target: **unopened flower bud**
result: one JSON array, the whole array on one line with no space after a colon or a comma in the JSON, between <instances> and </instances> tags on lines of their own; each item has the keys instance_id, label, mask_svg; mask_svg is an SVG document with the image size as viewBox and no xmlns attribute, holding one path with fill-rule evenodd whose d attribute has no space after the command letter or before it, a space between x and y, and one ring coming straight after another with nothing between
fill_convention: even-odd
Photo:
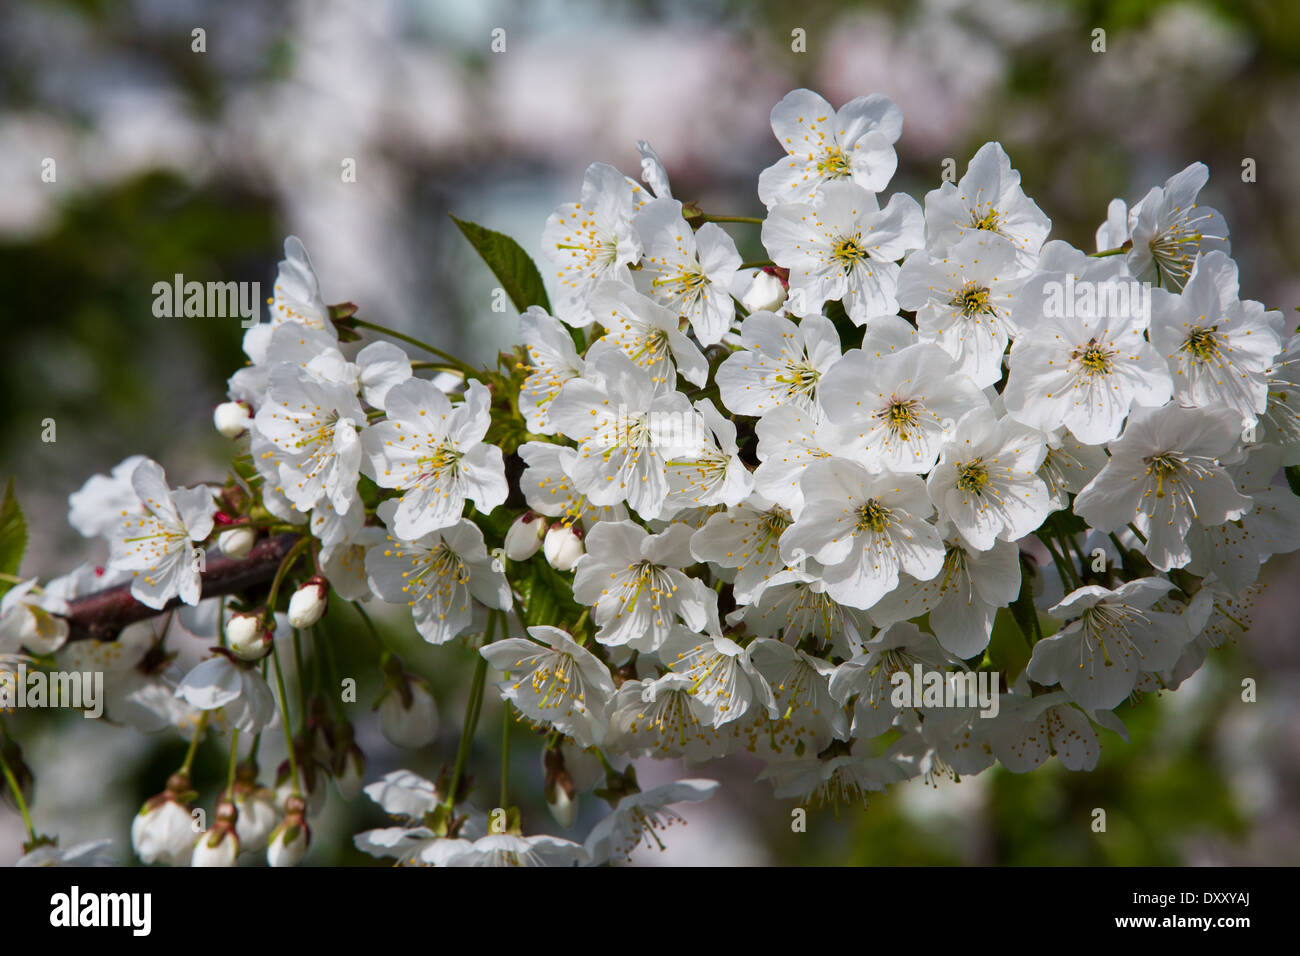
<instances>
[{"instance_id":1,"label":"unopened flower bud","mask_svg":"<svg viewBox=\"0 0 1300 956\"><path fill-rule=\"evenodd\" d=\"M336 725L334 734L336 750L333 767L333 776L339 793L345 800L352 801L360 795L364 779L366 763L364 754L355 742L355 731L348 721L341 721Z\"/></svg>"},{"instance_id":2,"label":"unopened flower bud","mask_svg":"<svg viewBox=\"0 0 1300 956\"><path fill-rule=\"evenodd\" d=\"M292 595L288 608L288 617L290 625L299 629L309 627L318 622L324 614L328 604L329 588L328 582L322 577L318 575L312 577Z\"/></svg>"},{"instance_id":3,"label":"unopened flower bud","mask_svg":"<svg viewBox=\"0 0 1300 956\"><path fill-rule=\"evenodd\" d=\"M532 557L540 548L547 529L547 523L543 517L531 511L526 511L513 522L505 536L504 549L507 557L512 561L525 561Z\"/></svg>"},{"instance_id":4,"label":"unopened flower bud","mask_svg":"<svg viewBox=\"0 0 1300 956\"><path fill-rule=\"evenodd\" d=\"M252 419L251 408L243 401L231 401L217 405L213 414L214 425L220 434L229 439L234 439L246 431Z\"/></svg>"},{"instance_id":5,"label":"unopened flower bud","mask_svg":"<svg viewBox=\"0 0 1300 956\"><path fill-rule=\"evenodd\" d=\"M546 559L553 568L562 572L571 570L585 552L581 530L575 526L567 524L553 525L546 533L543 547Z\"/></svg>"},{"instance_id":6,"label":"unopened flower bud","mask_svg":"<svg viewBox=\"0 0 1300 956\"><path fill-rule=\"evenodd\" d=\"M194 795L190 790L190 780L184 773L172 774L165 792L148 799L132 822L131 832L133 848L144 864L158 862L178 866L188 865L194 848L195 834L189 801Z\"/></svg>"},{"instance_id":7,"label":"unopened flower bud","mask_svg":"<svg viewBox=\"0 0 1300 956\"><path fill-rule=\"evenodd\" d=\"M559 749L548 749L543 752L543 764L545 772L543 791L549 809L554 819L564 828L570 828L575 821L578 808L578 794L573 780L567 771L562 753Z\"/></svg>"},{"instance_id":8,"label":"unopened flower bud","mask_svg":"<svg viewBox=\"0 0 1300 956\"><path fill-rule=\"evenodd\" d=\"M274 791L257 783L257 766L246 761L237 769L234 802L238 812L236 826L241 848L247 851L259 851L265 848L280 816Z\"/></svg>"},{"instance_id":9,"label":"unopened flower bud","mask_svg":"<svg viewBox=\"0 0 1300 956\"><path fill-rule=\"evenodd\" d=\"M777 275L762 269L757 273L741 300L742 304L750 311L775 311L784 303L787 294L785 286Z\"/></svg>"},{"instance_id":10,"label":"unopened flower bud","mask_svg":"<svg viewBox=\"0 0 1300 956\"><path fill-rule=\"evenodd\" d=\"M235 559L242 559L250 553L257 539L257 533L255 529L241 526L230 529L219 534L217 540L218 547L223 554Z\"/></svg>"},{"instance_id":11,"label":"unopened flower bud","mask_svg":"<svg viewBox=\"0 0 1300 956\"><path fill-rule=\"evenodd\" d=\"M379 712L381 729L386 738L395 745L412 749L425 746L436 737L439 725L437 706L431 691L423 680L404 674L401 684L386 692L379 705Z\"/></svg>"},{"instance_id":12,"label":"unopened flower bud","mask_svg":"<svg viewBox=\"0 0 1300 956\"><path fill-rule=\"evenodd\" d=\"M305 806L301 809L289 811L282 822L274 830L270 838L267 849L268 864L273 867L294 867L304 858L310 843L310 831L305 818Z\"/></svg>"},{"instance_id":13,"label":"unopened flower bud","mask_svg":"<svg viewBox=\"0 0 1300 956\"><path fill-rule=\"evenodd\" d=\"M235 612L226 624L226 635L229 648L234 655L245 661L257 661L270 652L273 639L265 627L263 614L259 613L249 613Z\"/></svg>"},{"instance_id":14,"label":"unopened flower bud","mask_svg":"<svg viewBox=\"0 0 1300 956\"><path fill-rule=\"evenodd\" d=\"M236 827L238 813L234 804L229 802L221 802L216 809L216 821L211 829L196 841L190 862L191 867L230 867L235 865L240 848Z\"/></svg>"}]
</instances>

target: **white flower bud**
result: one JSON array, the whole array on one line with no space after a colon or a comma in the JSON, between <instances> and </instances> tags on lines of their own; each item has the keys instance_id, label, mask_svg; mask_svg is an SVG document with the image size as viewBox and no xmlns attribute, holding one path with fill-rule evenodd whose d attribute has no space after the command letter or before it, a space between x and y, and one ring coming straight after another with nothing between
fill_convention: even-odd
<instances>
[{"instance_id":1,"label":"white flower bud","mask_svg":"<svg viewBox=\"0 0 1300 956\"><path fill-rule=\"evenodd\" d=\"M240 847L238 838L234 830L222 827L215 827L209 832L204 834L196 841L190 862L191 867L230 867L235 866Z\"/></svg>"},{"instance_id":2,"label":"white flower bud","mask_svg":"<svg viewBox=\"0 0 1300 956\"><path fill-rule=\"evenodd\" d=\"M310 841L310 831L301 816L291 815L275 829L268 844L267 851L268 864L273 867L290 867L298 865L306 854Z\"/></svg>"},{"instance_id":3,"label":"white flower bud","mask_svg":"<svg viewBox=\"0 0 1300 956\"><path fill-rule=\"evenodd\" d=\"M133 820L131 829L132 845L142 862L148 864L156 862L177 866L188 865L194 848L195 836L192 817L187 807L167 798L151 807L147 803Z\"/></svg>"},{"instance_id":4,"label":"white flower bud","mask_svg":"<svg viewBox=\"0 0 1300 956\"><path fill-rule=\"evenodd\" d=\"M226 634L229 650L242 660L249 661L259 660L271 650L272 638L263 625L262 615L257 613L243 613L237 612L232 615L226 625Z\"/></svg>"},{"instance_id":5,"label":"white flower bud","mask_svg":"<svg viewBox=\"0 0 1300 956\"><path fill-rule=\"evenodd\" d=\"M379 711L382 732L389 741L398 746L415 749L426 745L436 737L439 724L435 699L421 681L409 680L407 684L410 694L411 702L409 707L404 707L401 693L396 689L389 692L380 704Z\"/></svg>"},{"instance_id":6,"label":"white flower bud","mask_svg":"<svg viewBox=\"0 0 1300 956\"><path fill-rule=\"evenodd\" d=\"M581 532L569 524L553 525L546 533L543 547L546 559L551 566L558 571L570 571L585 552Z\"/></svg>"},{"instance_id":7,"label":"white flower bud","mask_svg":"<svg viewBox=\"0 0 1300 956\"><path fill-rule=\"evenodd\" d=\"M346 758L341 772L334 778L336 786L340 795L349 802L357 799L361 794L364 781L364 760L349 754Z\"/></svg>"},{"instance_id":8,"label":"white flower bud","mask_svg":"<svg viewBox=\"0 0 1300 956\"><path fill-rule=\"evenodd\" d=\"M220 434L229 439L234 439L246 431L252 419L251 410L247 404L241 401L232 401L219 404L214 410L213 417L215 427Z\"/></svg>"},{"instance_id":9,"label":"white flower bud","mask_svg":"<svg viewBox=\"0 0 1300 956\"><path fill-rule=\"evenodd\" d=\"M299 629L311 626L318 622L324 614L328 604L329 586L323 577L315 576L309 580L292 595L288 608L288 618L291 626Z\"/></svg>"},{"instance_id":10,"label":"white flower bud","mask_svg":"<svg viewBox=\"0 0 1300 956\"><path fill-rule=\"evenodd\" d=\"M548 807L556 822L565 829L572 827L576 819L578 808L578 800L576 794L571 798L564 786L555 786L553 794L547 794Z\"/></svg>"},{"instance_id":11,"label":"white flower bud","mask_svg":"<svg viewBox=\"0 0 1300 956\"><path fill-rule=\"evenodd\" d=\"M243 795L237 791L235 801L238 812L236 830L243 850L258 851L266 848L270 836L280 819L280 813L276 803L275 794L267 788L256 788Z\"/></svg>"},{"instance_id":12,"label":"white flower bud","mask_svg":"<svg viewBox=\"0 0 1300 956\"><path fill-rule=\"evenodd\" d=\"M547 523L543 517L531 511L527 511L513 522L505 537L504 548L506 556L512 561L525 561L532 557L540 548L547 529Z\"/></svg>"},{"instance_id":13,"label":"white flower bud","mask_svg":"<svg viewBox=\"0 0 1300 956\"><path fill-rule=\"evenodd\" d=\"M776 311L784 302L787 295L785 287L776 275L760 270L756 275L741 300L742 304L751 312L760 311Z\"/></svg>"},{"instance_id":14,"label":"white flower bud","mask_svg":"<svg viewBox=\"0 0 1300 956\"><path fill-rule=\"evenodd\" d=\"M242 559L250 553L256 541L257 535L256 530L250 527L236 527L219 533L217 541L218 547L223 554L235 559Z\"/></svg>"}]
</instances>

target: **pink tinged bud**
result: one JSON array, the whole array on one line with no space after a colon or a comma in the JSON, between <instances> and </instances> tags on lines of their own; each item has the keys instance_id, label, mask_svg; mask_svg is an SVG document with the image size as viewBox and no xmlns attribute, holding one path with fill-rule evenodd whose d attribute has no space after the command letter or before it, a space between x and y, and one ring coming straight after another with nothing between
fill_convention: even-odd
<instances>
[{"instance_id":1,"label":"pink tinged bud","mask_svg":"<svg viewBox=\"0 0 1300 956\"><path fill-rule=\"evenodd\" d=\"M318 622L324 614L328 604L329 586L327 581L318 575L309 580L292 595L288 609L288 618L291 626L299 629L309 627Z\"/></svg>"},{"instance_id":2,"label":"pink tinged bud","mask_svg":"<svg viewBox=\"0 0 1300 956\"><path fill-rule=\"evenodd\" d=\"M241 401L232 401L219 404L214 410L213 417L215 428L223 437L234 439L246 431L252 419L251 410L247 404Z\"/></svg>"},{"instance_id":3,"label":"pink tinged bud","mask_svg":"<svg viewBox=\"0 0 1300 956\"><path fill-rule=\"evenodd\" d=\"M271 649L272 638L265 628L263 622L263 616L259 613L234 613L226 624L226 636L230 651L241 660L250 661L261 660Z\"/></svg>"},{"instance_id":4,"label":"pink tinged bud","mask_svg":"<svg viewBox=\"0 0 1300 956\"><path fill-rule=\"evenodd\" d=\"M553 568L563 572L571 570L585 552L581 531L568 524L552 526L546 533L543 547L546 559Z\"/></svg>"},{"instance_id":5,"label":"pink tinged bud","mask_svg":"<svg viewBox=\"0 0 1300 956\"><path fill-rule=\"evenodd\" d=\"M514 521L505 536L504 548L507 559L518 562L525 561L534 556L541 546L547 531L547 523L543 517L529 510Z\"/></svg>"},{"instance_id":6,"label":"pink tinged bud","mask_svg":"<svg viewBox=\"0 0 1300 956\"><path fill-rule=\"evenodd\" d=\"M786 298L786 288L777 276L765 271L760 271L754 278L741 300L746 309L750 311L774 311L781 307Z\"/></svg>"},{"instance_id":7,"label":"pink tinged bud","mask_svg":"<svg viewBox=\"0 0 1300 956\"><path fill-rule=\"evenodd\" d=\"M250 553L256 541L257 533L255 529L247 527L237 527L220 533L217 540L218 546L222 553L234 559L242 559Z\"/></svg>"},{"instance_id":8,"label":"pink tinged bud","mask_svg":"<svg viewBox=\"0 0 1300 956\"><path fill-rule=\"evenodd\" d=\"M405 704L402 694L395 690L386 694L379 707L381 729L385 737L395 745L412 749L425 746L435 739L439 725L436 703L432 695L422 682L411 679L406 686L409 692L409 707Z\"/></svg>"}]
</instances>

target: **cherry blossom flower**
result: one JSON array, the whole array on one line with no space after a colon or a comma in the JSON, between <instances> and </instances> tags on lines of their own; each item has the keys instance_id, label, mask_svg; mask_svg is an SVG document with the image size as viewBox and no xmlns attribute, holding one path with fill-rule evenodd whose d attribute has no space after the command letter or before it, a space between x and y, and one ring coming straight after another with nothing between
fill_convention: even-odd
<instances>
[{"instance_id":1,"label":"cherry blossom flower","mask_svg":"<svg viewBox=\"0 0 1300 956\"><path fill-rule=\"evenodd\" d=\"M883 191L896 169L897 159L893 146L902 131L902 113L893 102L878 94L856 98L835 111L825 99L813 92L802 88L787 94L771 111L771 127L787 156L760 173L758 184L759 197L769 209L782 203L811 201L824 185L848 180L871 192Z\"/></svg>"},{"instance_id":2,"label":"cherry blossom flower","mask_svg":"<svg viewBox=\"0 0 1300 956\"><path fill-rule=\"evenodd\" d=\"M820 312L827 301L839 299L856 325L865 325L872 317L898 311L896 292L899 269L897 262L909 252L922 246L924 226L920 206L909 195L897 193L882 210L873 194L852 183L836 182L822 186L817 204L793 203L773 207L762 227L762 241L775 263L790 270L790 309L802 317Z\"/></svg>"},{"instance_id":3,"label":"cherry blossom flower","mask_svg":"<svg viewBox=\"0 0 1300 956\"><path fill-rule=\"evenodd\" d=\"M683 217L681 203L670 198L661 198L648 203L634 218L633 225L642 242L644 251L641 271L636 276L637 285L653 299L687 319L701 345L707 346L719 342L730 327L735 314L735 307L729 289L742 261L733 241L721 227L707 222L694 233Z\"/></svg>"},{"instance_id":4,"label":"cherry blossom flower","mask_svg":"<svg viewBox=\"0 0 1300 956\"><path fill-rule=\"evenodd\" d=\"M1103 531L1116 531L1131 522L1146 538L1145 557L1160 571L1184 566L1191 560L1188 537L1194 522L1208 527L1241 518L1250 507L1250 499L1238 493L1219 459L1236 449L1240 422L1235 412L1224 408L1194 409L1170 405L1157 409L1135 408L1121 437L1108 445L1111 460L1075 498L1075 512L1093 527Z\"/></svg>"},{"instance_id":5,"label":"cherry blossom flower","mask_svg":"<svg viewBox=\"0 0 1300 956\"><path fill-rule=\"evenodd\" d=\"M1020 174L1011 167L1009 158L999 143L991 142L981 147L972 158L963 177L956 184L945 182L925 196L926 250L936 255L947 251L971 233L983 233L1001 237L1015 248L1019 263L1031 267L1051 228L1051 221L1024 192L1020 184Z\"/></svg>"},{"instance_id":6,"label":"cherry blossom flower","mask_svg":"<svg viewBox=\"0 0 1300 956\"><path fill-rule=\"evenodd\" d=\"M477 509L485 513L506 501L507 491L502 453L498 446L482 443L489 426L491 397L488 388L475 380L469 383L463 401L454 408L443 393L426 380L413 379L393 387L387 395L387 418L365 430L362 442L375 481L382 487L399 489L403 492L390 525L396 535L411 541L460 521L466 499L473 501Z\"/></svg>"},{"instance_id":7,"label":"cherry blossom flower","mask_svg":"<svg viewBox=\"0 0 1300 956\"><path fill-rule=\"evenodd\" d=\"M630 221L644 201L637 196L638 188L612 166L596 163L587 168L579 202L561 205L548 219L542 237L542 257L558 280L556 314L566 322L581 327L589 325L594 319L587 306L587 299L598 284L607 279L630 284L629 266L641 257L641 245Z\"/></svg>"},{"instance_id":8,"label":"cherry blossom flower","mask_svg":"<svg viewBox=\"0 0 1300 956\"><path fill-rule=\"evenodd\" d=\"M808 412L815 407L822 378L841 357L840 341L832 323L822 315L806 315L798 324L769 312L754 312L743 321L740 328L740 349L725 359L715 374L723 404L734 414L761 416L784 404L792 404Z\"/></svg>"},{"instance_id":9,"label":"cherry blossom flower","mask_svg":"<svg viewBox=\"0 0 1300 956\"><path fill-rule=\"evenodd\" d=\"M143 510L143 516L124 509L117 528L111 534L110 568L132 572L131 595L148 607L159 609L175 596L188 605L198 604L201 589L200 562L195 558L194 543L204 541L212 531L215 504L211 490L205 487L170 490L162 467L151 460L144 460L132 472L132 486Z\"/></svg>"}]
</instances>

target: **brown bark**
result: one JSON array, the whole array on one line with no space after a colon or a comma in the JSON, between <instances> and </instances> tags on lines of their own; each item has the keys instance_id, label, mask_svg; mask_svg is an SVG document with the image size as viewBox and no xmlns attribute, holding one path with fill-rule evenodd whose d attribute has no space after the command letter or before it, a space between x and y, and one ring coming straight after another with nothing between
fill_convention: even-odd
<instances>
[{"instance_id":1,"label":"brown bark","mask_svg":"<svg viewBox=\"0 0 1300 956\"><path fill-rule=\"evenodd\" d=\"M180 606L180 598L174 598L161 609L150 608L132 597L129 583L89 594L71 601L65 616L70 625L69 641L96 639L101 641L114 640L127 625L153 617ZM251 587L271 582L281 562L300 536L291 532L260 539L246 557L238 559L218 554L207 561L205 571L201 573L203 598L239 593Z\"/></svg>"}]
</instances>

